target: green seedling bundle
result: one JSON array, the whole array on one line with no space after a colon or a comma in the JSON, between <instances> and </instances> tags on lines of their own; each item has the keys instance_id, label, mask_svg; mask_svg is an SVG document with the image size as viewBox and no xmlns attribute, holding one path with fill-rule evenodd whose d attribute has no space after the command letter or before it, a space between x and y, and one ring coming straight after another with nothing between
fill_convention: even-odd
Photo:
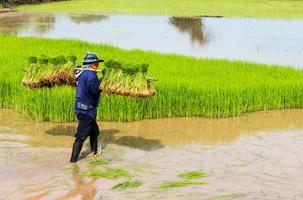
<instances>
[{"instance_id":1,"label":"green seedling bundle","mask_svg":"<svg viewBox=\"0 0 303 200\"><path fill-rule=\"evenodd\" d=\"M144 97L155 96L155 89L152 82L154 80L146 77L148 70L149 64L130 64L122 63L112 60L107 61L109 62L105 62L104 76L102 81L100 85L100 89L105 93L110 94L115 94L125 96L136 97L134 98Z\"/></svg>"},{"instance_id":2,"label":"green seedling bundle","mask_svg":"<svg viewBox=\"0 0 303 200\"><path fill-rule=\"evenodd\" d=\"M73 75L75 66L75 63L77 59L75 56L70 56L66 57L61 55L54 57L47 57L43 55L39 58L32 56L28 58L28 62L29 66L25 70L25 74L22 81L22 84L27 87L31 88L52 87L56 85L75 85L76 81Z\"/></svg>"}]
</instances>

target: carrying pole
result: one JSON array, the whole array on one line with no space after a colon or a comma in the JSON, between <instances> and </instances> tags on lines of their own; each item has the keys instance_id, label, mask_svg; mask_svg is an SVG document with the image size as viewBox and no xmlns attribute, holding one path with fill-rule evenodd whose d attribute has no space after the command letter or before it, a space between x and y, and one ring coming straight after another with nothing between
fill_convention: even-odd
<instances>
[{"instance_id":1,"label":"carrying pole","mask_svg":"<svg viewBox=\"0 0 303 200\"><path fill-rule=\"evenodd\" d=\"M87 71L102 72L102 70L95 70L88 68L76 68L73 70ZM158 79L153 77L146 77L146 80L151 81L158 81Z\"/></svg>"},{"instance_id":2,"label":"carrying pole","mask_svg":"<svg viewBox=\"0 0 303 200\"><path fill-rule=\"evenodd\" d=\"M102 72L102 70L95 70L88 68L76 68L73 70L87 71L93 71L98 72Z\"/></svg>"}]
</instances>

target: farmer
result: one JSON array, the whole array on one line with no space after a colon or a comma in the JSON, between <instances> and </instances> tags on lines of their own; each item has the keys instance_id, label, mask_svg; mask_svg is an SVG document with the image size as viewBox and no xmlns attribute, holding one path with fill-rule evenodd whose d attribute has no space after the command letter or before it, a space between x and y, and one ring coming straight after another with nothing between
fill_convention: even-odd
<instances>
[{"instance_id":1,"label":"farmer","mask_svg":"<svg viewBox=\"0 0 303 200\"><path fill-rule=\"evenodd\" d=\"M100 95L101 91L99 89L100 81L95 73L98 68L100 62L105 62L98 58L97 54L88 52L85 56L82 68L76 75L77 84L75 105L74 106L74 111L76 114L79 121L77 132L75 135L75 139L70 160L71 163L77 162L80 153L84 142L89 135L90 137L90 149L92 154L97 155L99 129L96 122L97 108Z\"/></svg>"}]
</instances>

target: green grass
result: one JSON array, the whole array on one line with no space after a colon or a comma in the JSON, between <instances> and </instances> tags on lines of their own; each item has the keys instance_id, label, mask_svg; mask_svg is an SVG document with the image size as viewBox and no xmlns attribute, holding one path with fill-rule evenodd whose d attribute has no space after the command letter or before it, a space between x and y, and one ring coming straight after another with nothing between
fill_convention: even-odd
<instances>
[{"instance_id":1,"label":"green grass","mask_svg":"<svg viewBox=\"0 0 303 200\"><path fill-rule=\"evenodd\" d=\"M209 183L205 182L196 182L185 180L186 181L181 181L169 182L163 183L158 186L158 188L162 189L166 189L178 187L183 187L195 185L204 185Z\"/></svg>"},{"instance_id":2,"label":"green grass","mask_svg":"<svg viewBox=\"0 0 303 200\"><path fill-rule=\"evenodd\" d=\"M109 14L138 14L157 15L180 16L199 16L204 15L215 16L238 17L274 18L303 18L303 1L287 0L210 0L133 0L75 0L73 1L67 1L35 5L27 5L18 7L19 10L28 11L48 11L55 12L59 11L66 12L96 13Z\"/></svg>"},{"instance_id":3,"label":"green grass","mask_svg":"<svg viewBox=\"0 0 303 200\"><path fill-rule=\"evenodd\" d=\"M138 187L142 185L142 182L140 181L132 181L130 180L122 183L120 183L116 185L111 188L113 190L125 190Z\"/></svg>"},{"instance_id":4,"label":"green grass","mask_svg":"<svg viewBox=\"0 0 303 200\"><path fill-rule=\"evenodd\" d=\"M86 51L96 51L104 60L113 59L127 62L146 63L150 64L148 76L156 77L160 80L155 83L157 93L155 97L139 100L118 96L110 96L102 95L98 109L98 120L117 121L129 121L150 118L177 117L213 117L218 118L223 117L238 116L244 113L262 110L297 108L303 108L303 72L291 68L249 63L245 62L210 59L201 59L176 55L168 55L138 50L124 50L106 45L100 45L70 40L59 40L36 38L20 38L13 36L0 36L0 45L6 48L0 48L0 108L11 108L28 115L35 119L42 121L54 121L63 122L76 120L73 108L75 97L75 88L66 86L31 90L22 86L21 81L24 74L23 70L27 64L27 58L32 55L39 55L44 54L48 56L75 54L80 59Z\"/></svg>"},{"instance_id":5,"label":"green grass","mask_svg":"<svg viewBox=\"0 0 303 200\"><path fill-rule=\"evenodd\" d=\"M85 176L91 177L95 177L111 179L115 179L121 177L126 177L128 178L132 176L131 174L130 174L126 171L122 169L118 168L110 168L106 170L105 171L93 170L86 173L85 172Z\"/></svg>"},{"instance_id":6,"label":"green grass","mask_svg":"<svg viewBox=\"0 0 303 200\"><path fill-rule=\"evenodd\" d=\"M197 179L205 177L207 175L203 172L199 171L189 171L191 172L187 172L179 174L178 177L186 179L190 180L188 179Z\"/></svg>"}]
</instances>

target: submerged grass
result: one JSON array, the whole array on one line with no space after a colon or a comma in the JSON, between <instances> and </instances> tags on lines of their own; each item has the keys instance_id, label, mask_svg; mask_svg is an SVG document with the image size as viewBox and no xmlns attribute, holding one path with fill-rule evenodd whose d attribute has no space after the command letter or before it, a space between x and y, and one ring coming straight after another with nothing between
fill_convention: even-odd
<instances>
[{"instance_id":1,"label":"submerged grass","mask_svg":"<svg viewBox=\"0 0 303 200\"><path fill-rule=\"evenodd\" d=\"M128 178L132 176L132 175L128 173L128 172L123 169L119 168L110 168L106 170L105 171L93 170L86 173L85 176L92 177L97 177L111 179L115 179L121 177L126 177Z\"/></svg>"},{"instance_id":2,"label":"submerged grass","mask_svg":"<svg viewBox=\"0 0 303 200\"><path fill-rule=\"evenodd\" d=\"M205 177L207 175L203 172L199 171L189 171L191 172L187 172L179 174L178 177L186 179L190 180L188 179L197 179Z\"/></svg>"},{"instance_id":3,"label":"submerged grass","mask_svg":"<svg viewBox=\"0 0 303 200\"><path fill-rule=\"evenodd\" d=\"M22 86L21 81L24 74L23 70L29 56L45 54L46 56L65 55L74 55L81 59L86 51L93 51L99 53L100 57L105 60L113 59L125 62L146 63L150 64L148 76L157 77L158 81L155 84L157 95L153 97L137 101L128 97L102 95L98 109L98 120L117 121L129 121L147 118L180 117L224 117L237 116L247 112L263 110L298 108L303 108L303 72L292 68L249 63L238 61L230 61L214 59L201 59L176 55L161 54L138 50L124 50L106 45L99 45L71 40L61 40L34 38L19 38L15 36L8 36L0 35L0 43L4 48L0 48L0 108L11 108L28 115L35 119L42 121L56 121L63 122L76 120L73 110L75 95L75 88L66 86L56 86L51 89L47 88L31 90Z\"/></svg>"},{"instance_id":4,"label":"submerged grass","mask_svg":"<svg viewBox=\"0 0 303 200\"><path fill-rule=\"evenodd\" d=\"M199 16L203 15L214 16L237 17L273 18L303 18L303 1L283 0L223 0L211 0L213 1L205 0L132 0L79 0L75 1L66 1L34 5L27 5L18 7L19 10L30 11L72 12L91 13L116 14L139 14L158 15L181 16Z\"/></svg>"},{"instance_id":5,"label":"submerged grass","mask_svg":"<svg viewBox=\"0 0 303 200\"><path fill-rule=\"evenodd\" d=\"M204 185L209 183L205 182L196 182L185 180L184 181L180 181L170 182L163 183L158 186L158 188L163 189L173 188L178 187L184 187L194 185Z\"/></svg>"},{"instance_id":6,"label":"submerged grass","mask_svg":"<svg viewBox=\"0 0 303 200\"><path fill-rule=\"evenodd\" d=\"M130 180L122 183L120 183L116 185L111 188L113 190L125 190L138 187L142 185L142 183L143 182L134 180Z\"/></svg>"}]
</instances>

